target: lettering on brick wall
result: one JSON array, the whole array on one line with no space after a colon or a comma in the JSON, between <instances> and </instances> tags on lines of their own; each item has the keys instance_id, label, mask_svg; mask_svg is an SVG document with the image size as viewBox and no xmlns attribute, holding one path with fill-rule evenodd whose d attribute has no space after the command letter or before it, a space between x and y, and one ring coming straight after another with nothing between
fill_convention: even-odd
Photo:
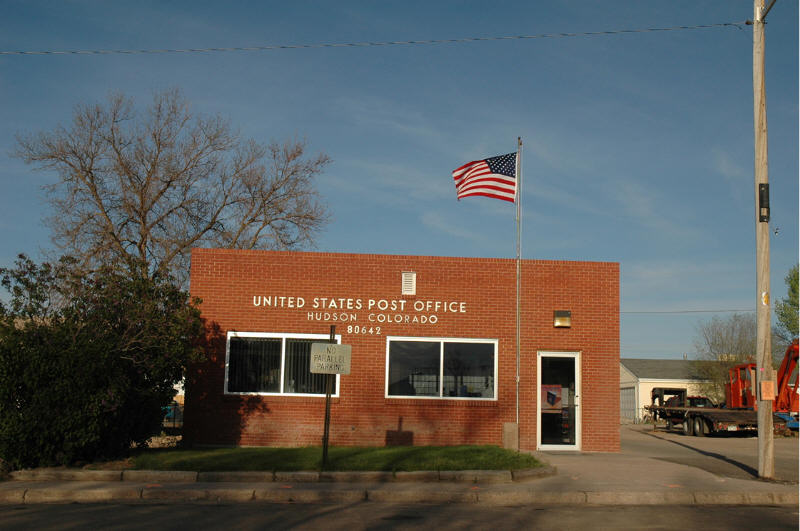
<instances>
[{"instance_id":1,"label":"lettering on brick wall","mask_svg":"<svg viewBox=\"0 0 800 531\"><path fill-rule=\"evenodd\" d=\"M308 321L338 323L363 323L363 326L349 326L350 333L360 333L381 334L381 325L400 324L436 325L444 314L467 314L466 301L433 300L380 299L352 297L329 297L319 296L307 297L292 295L268 294L266 295L253 295L252 303L254 307L269 309L301 310Z\"/></svg>"}]
</instances>

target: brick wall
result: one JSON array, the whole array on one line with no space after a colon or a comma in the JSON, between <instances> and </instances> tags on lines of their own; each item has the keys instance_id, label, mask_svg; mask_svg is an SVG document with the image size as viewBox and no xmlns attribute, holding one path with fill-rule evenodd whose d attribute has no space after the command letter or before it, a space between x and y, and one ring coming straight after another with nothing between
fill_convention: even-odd
<instances>
[{"instance_id":1,"label":"brick wall","mask_svg":"<svg viewBox=\"0 0 800 531\"><path fill-rule=\"evenodd\" d=\"M516 322L515 303L516 265L513 259L495 259L196 249L192 252L191 293L203 300L201 308L209 329L209 361L192 367L187 378L184 438L195 444L300 446L321 444L325 397L224 395L225 343L227 331L327 334L332 323L345 344L352 345L351 373L341 377L340 393L331 406L331 445L381 445L400 431L417 445L502 444L503 423L515 421ZM551 261L522 261L522 334L520 364L520 442L522 449L536 449L537 351L580 351L582 391L582 451L619 451L619 268L617 263ZM385 398L387 336L498 339L498 400L433 400ZM324 310L311 308L316 297L360 300L362 309L343 310L348 320L332 320L341 310L328 310L330 320L325 320ZM401 273L405 271L417 272L417 288L415 296L401 296ZM253 298L261 296L302 298L305 306L298 308L298 302L255 306ZM415 310L415 305L455 301L464 312ZM553 310L572 310L572 328L553 328ZM368 301L406 301L404 311L368 309ZM391 323L396 315L435 317L436 323ZM387 315L390 322L369 322L380 314Z\"/></svg>"}]
</instances>

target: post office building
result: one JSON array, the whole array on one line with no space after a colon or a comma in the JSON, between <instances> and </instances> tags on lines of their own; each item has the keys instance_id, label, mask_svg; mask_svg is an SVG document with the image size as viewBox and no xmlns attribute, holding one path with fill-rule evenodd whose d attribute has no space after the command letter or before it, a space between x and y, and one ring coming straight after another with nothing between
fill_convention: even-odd
<instances>
[{"instance_id":1,"label":"post office building","mask_svg":"<svg viewBox=\"0 0 800 531\"><path fill-rule=\"evenodd\" d=\"M202 300L200 306L207 328L207 359L189 368L186 384L184 440L193 445L270 446L320 446L323 433L327 382L331 381L330 416L330 444L359 446L488 444L530 450L619 451L619 264L605 262L521 260L505 259L206 249L194 249L191 262L191 293ZM349 345L347 359L313 357L314 344L329 343L333 326L334 354Z\"/></svg>"}]
</instances>

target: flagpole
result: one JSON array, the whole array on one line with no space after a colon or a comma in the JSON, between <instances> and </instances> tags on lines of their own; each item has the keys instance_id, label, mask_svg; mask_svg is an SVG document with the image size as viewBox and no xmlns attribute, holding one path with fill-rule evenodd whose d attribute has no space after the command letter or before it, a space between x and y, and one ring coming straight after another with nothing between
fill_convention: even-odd
<instances>
[{"instance_id":1,"label":"flagpole","mask_svg":"<svg viewBox=\"0 0 800 531\"><path fill-rule=\"evenodd\" d=\"M520 208L522 172L521 170L522 164L522 142L521 137L518 137L518 142L516 166L515 170L516 188L515 198L516 208L516 227L517 231L516 252L516 379L516 415L517 437L517 450L520 451L520 405L519 400L520 378L520 342L521 316L520 307L521 285L521 206Z\"/></svg>"}]
</instances>

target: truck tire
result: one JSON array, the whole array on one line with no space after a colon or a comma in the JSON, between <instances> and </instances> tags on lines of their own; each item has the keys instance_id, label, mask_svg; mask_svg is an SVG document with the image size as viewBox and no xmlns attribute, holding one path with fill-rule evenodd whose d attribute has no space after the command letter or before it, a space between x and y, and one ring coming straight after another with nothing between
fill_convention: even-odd
<instances>
[{"instance_id":1,"label":"truck tire","mask_svg":"<svg viewBox=\"0 0 800 531\"><path fill-rule=\"evenodd\" d=\"M692 418L688 416L684 418L683 425L683 434L686 436L692 436L693 434L693 420Z\"/></svg>"},{"instance_id":2,"label":"truck tire","mask_svg":"<svg viewBox=\"0 0 800 531\"><path fill-rule=\"evenodd\" d=\"M701 437L705 436L707 432L706 427L705 421L700 417L696 417L694 420L694 435Z\"/></svg>"}]
</instances>

